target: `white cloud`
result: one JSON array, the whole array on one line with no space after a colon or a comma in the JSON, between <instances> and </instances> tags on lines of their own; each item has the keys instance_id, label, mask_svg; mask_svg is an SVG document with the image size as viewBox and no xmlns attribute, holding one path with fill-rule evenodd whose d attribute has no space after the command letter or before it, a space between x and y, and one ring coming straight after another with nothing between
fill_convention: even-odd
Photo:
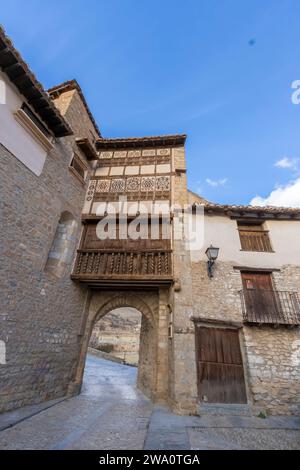
<instances>
[{"instance_id":1,"label":"white cloud","mask_svg":"<svg viewBox=\"0 0 300 470\"><path fill-rule=\"evenodd\" d=\"M297 165L299 160L300 159L296 158L283 157L283 158L277 161L274 165L275 167L287 169L297 170Z\"/></svg>"},{"instance_id":2,"label":"white cloud","mask_svg":"<svg viewBox=\"0 0 300 470\"><path fill-rule=\"evenodd\" d=\"M217 180L213 180L209 178L206 178L206 183L213 187L216 187L225 185L228 180L228 178L219 179Z\"/></svg>"},{"instance_id":3,"label":"white cloud","mask_svg":"<svg viewBox=\"0 0 300 470\"><path fill-rule=\"evenodd\" d=\"M260 196L256 196L251 200L250 204L254 206L262 206L269 205L273 206L292 207L300 207L300 178L299 178L292 182L291 182L284 186L280 186L271 191L271 192L268 196L264 198Z\"/></svg>"}]
</instances>

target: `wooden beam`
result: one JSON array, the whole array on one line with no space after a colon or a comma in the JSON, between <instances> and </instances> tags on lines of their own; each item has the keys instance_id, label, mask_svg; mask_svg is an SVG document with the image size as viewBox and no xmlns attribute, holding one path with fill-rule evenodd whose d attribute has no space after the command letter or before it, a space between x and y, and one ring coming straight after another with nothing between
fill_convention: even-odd
<instances>
[{"instance_id":1,"label":"wooden beam","mask_svg":"<svg viewBox=\"0 0 300 470\"><path fill-rule=\"evenodd\" d=\"M12 72L14 72L14 70L21 69L23 71L23 75L25 72L24 70L17 61L13 63L6 66L2 66L2 71L9 75ZM13 82L13 79L12 80Z\"/></svg>"},{"instance_id":2,"label":"wooden beam","mask_svg":"<svg viewBox=\"0 0 300 470\"><path fill-rule=\"evenodd\" d=\"M212 325L216 327L220 326L225 327L237 329L239 329L243 327L243 323L242 322L234 321L230 321L201 317L194 317L194 316L190 318L197 326Z\"/></svg>"},{"instance_id":3,"label":"wooden beam","mask_svg":"<svg viewBox=\"0 0 300 470\"><path fill-rule=\"evenodd\" d=\"M0 50L0 62L1 64L1 60L4 56L5 58L5 55L9 53L9 49L8 47L4 47L4 48Z\"/></svg>"},{"instance_id":4,"label":"wooden beam","mask_svg":"<svg viewBox=\"0 0 300 470\"><path fill-rule=\"evenodd\" d=\"M272 272L279 272L281 271L280 268L263 268L244 266L233 266L233 269L236 270L242 271L261 272L267 272L265 273Z\"/></svg>"}]
</instances>

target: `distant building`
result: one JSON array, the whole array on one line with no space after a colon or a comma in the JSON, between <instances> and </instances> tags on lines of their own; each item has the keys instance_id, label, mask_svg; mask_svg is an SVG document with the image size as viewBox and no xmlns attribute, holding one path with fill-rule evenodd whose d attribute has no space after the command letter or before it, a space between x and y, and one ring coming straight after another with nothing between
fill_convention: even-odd
<instances>
[{"instance_id":1,"label":"distant building","mask_svg":"<svg viewBox=\"0 0 300 470\"><path fill-rule=\"evenodd\" d=\"M104 316L102 320L95 324L90 338L89 345L92 349L99 351L104 358L117 359L127 365L138 366L139 358L139 342L141 322L141 315L137 310L130 308L122 308L113 311Z\"/></svg>"}]
</instances>

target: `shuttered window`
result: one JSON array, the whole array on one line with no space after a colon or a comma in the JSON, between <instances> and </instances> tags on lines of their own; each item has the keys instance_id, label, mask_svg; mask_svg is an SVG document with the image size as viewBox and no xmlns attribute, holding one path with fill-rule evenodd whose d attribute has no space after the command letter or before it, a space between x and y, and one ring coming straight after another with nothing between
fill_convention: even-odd
<instances>
[{"instance_id":1,"label":"shuttered window","mask_svg":"<svg viewBox=\"0 0 300 470\"><path fill-rule=\"evenodd\" d=\"M272 247L270 241L269 234L268 230L264 230L263 224L251 224L242 222L238 222L238 228L242 250L248 251L267 252L273 252Z\"/></svg>"},{"instance_id":2,"label":"shuttered window","mask_svg":"<svg viewBox=\"0 0 300 470\"><path fill-rule=\"evenodd\" d=\"M84 183L86 171L86 167L84 164L78 156L79 155L74 154L70 166L70 168L75 175L76 176Z\"/></svg>"}]
</instances>

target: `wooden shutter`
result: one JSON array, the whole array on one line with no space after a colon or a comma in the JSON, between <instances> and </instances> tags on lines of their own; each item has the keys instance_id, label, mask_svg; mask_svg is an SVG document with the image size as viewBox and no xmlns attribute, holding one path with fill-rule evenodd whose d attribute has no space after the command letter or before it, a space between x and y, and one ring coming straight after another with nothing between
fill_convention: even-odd
<instances>
[{"instance_id":1,"label":"wooden shutter","mask_svg":"<svg viewBox=\"0 0 300 470\"><path fill-rule=\"evenodd\" d=\"M244 290L244 295L247 313L249 320L267 322L271 322L280 316L280 300L273 288L271 273L264 273L242 272L242 278Z\"/></svg>"},{"instance_id":2,"label":"wooden shutter","mask_svg":"<svg viewBox=\"0 0 300 470\"><path fill-rule=\"evenodd\" d=\"M242 250L248 251L269 252L273 251L270 243L269 234L267 230L263 230L263 224L257 225L247 225L238 221L238 227L241 245Z\"/></svg>"},{"instance_id":3,"label":"wooden shutter","mask_svg":"<svg viewBox=\"0 0 300 470\"><path fill-rule=\"evenodd\" d=\"M84 164L79 157L75 154L74 155L70 165L71 167L77 175L81 179L84 181L86 168Z\"/></svg>"}]
</instances>

